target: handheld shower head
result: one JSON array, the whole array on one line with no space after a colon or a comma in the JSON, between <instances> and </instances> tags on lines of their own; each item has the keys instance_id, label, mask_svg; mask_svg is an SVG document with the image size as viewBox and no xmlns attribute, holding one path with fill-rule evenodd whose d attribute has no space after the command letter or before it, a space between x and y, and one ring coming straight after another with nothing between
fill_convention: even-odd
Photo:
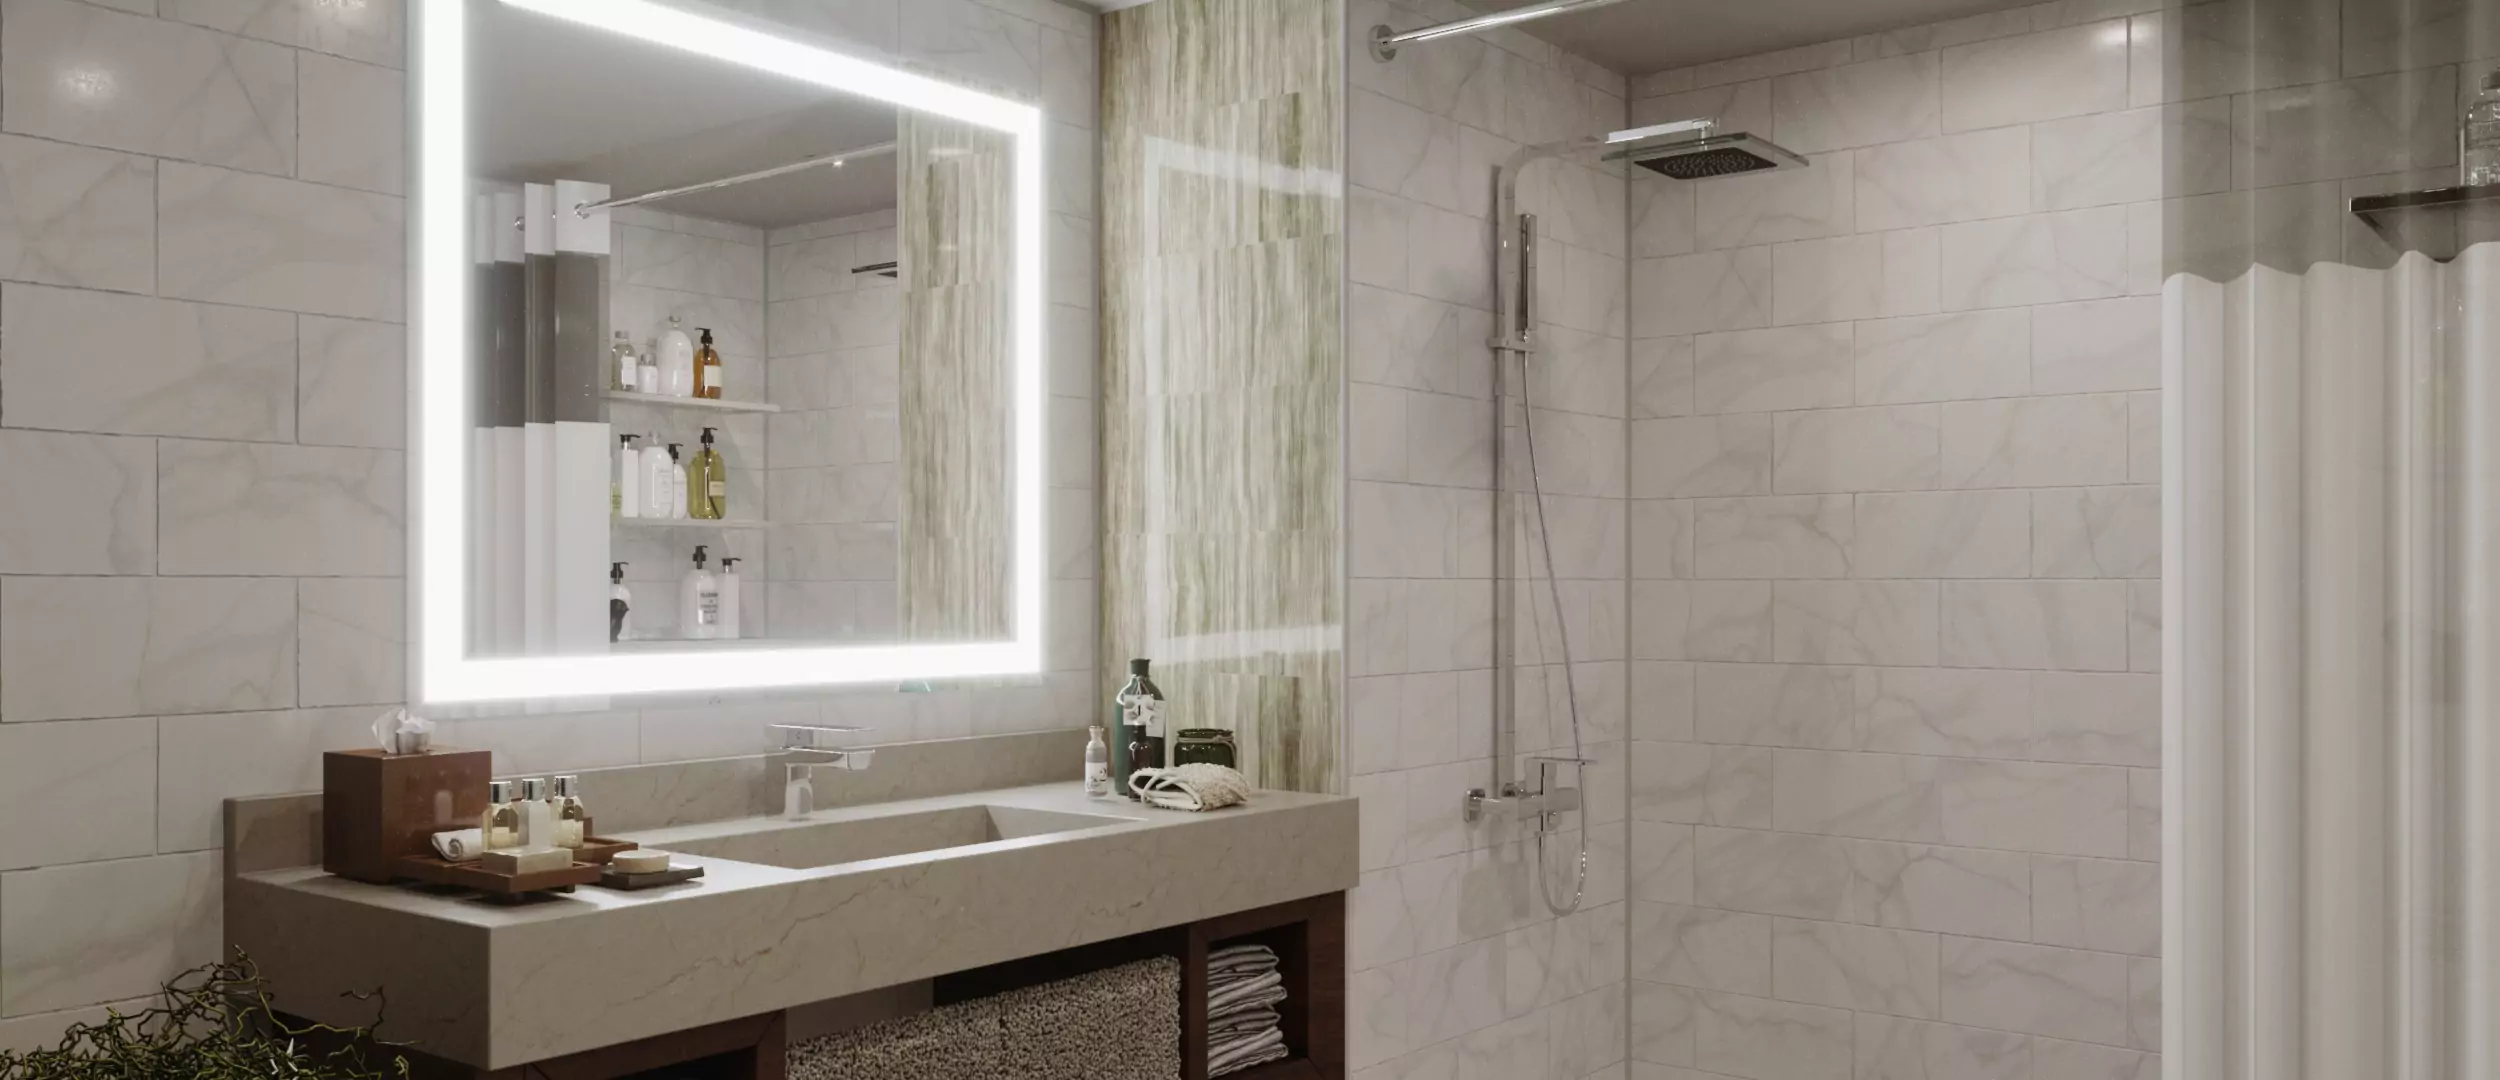
<instances>
[{"instance_id":1,"label":"handheld shower head","mask_svg":"<svg viewBox=\"0 0 2500 1080\"><path fill-rule=\"evenodd\" d=\"M1604 141L1608 149L1603 160L1623 160L1673 179L1696 180L1804 167L1807 159L1766 140L1743 132L1719 134L1715 120L1697 120L1670 123L1612 133Z\"/></svg>"}]
</instances>

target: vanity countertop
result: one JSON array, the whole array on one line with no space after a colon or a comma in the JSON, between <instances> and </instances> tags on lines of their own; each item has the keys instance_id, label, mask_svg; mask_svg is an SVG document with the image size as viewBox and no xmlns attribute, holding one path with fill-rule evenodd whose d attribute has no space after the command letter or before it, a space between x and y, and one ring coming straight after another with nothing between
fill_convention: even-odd
<instances>
[{"instance_id":1,"label":"vanity countertop","mask_svg":"<svg viewBox=\"0 0 2500 1080\"><path fill-rule=\"evenodd\" d=\"M1088 798L1070 782L818 810L802 823L762 817L625 834L650 848L870 818L979 808L1125 819L1094 826L804 869L681 854L676 863L704 865L702 880L631 893L591 886L514 907L485 903L464 895L355 882L306 866L229 877L225 909L227 946L244 949L269 981L279 1010L339 1025L372 1023L374 1004L341 995L386 988L384 1037L482 1068L501 1068L718 1021L729 1020L1353 887L1359 877L1354 798L1260 790L1243 806L1196 814Z\"/></svg>"}]
</instances>

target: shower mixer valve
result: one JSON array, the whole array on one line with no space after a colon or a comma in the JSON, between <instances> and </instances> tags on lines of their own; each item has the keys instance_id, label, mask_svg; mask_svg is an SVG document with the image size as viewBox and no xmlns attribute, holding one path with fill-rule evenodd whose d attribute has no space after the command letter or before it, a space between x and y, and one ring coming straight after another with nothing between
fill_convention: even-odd
<instances>
[{"instance_id":1,"label":"shower mixer valve","mask_svg":"<svg viewBox=\"0 0 2500 1080\"><path fill-rule=\"evenodd\" d=\"M1481 820L1487 813L1501 813L1513 818L1535 817L1539 832L1552 832L1559 828L1561 814L1583 809L1582 787L1560 786L1555 775L1564 765L1582 770L1594 762L1583 757L1538 756L1529 759L1537 765L1537 785L1531 790L1516 782L1504 784L1499 794L1489 794L1484 788L1471 789L1466 796L1464 819L1471 823Z\"/></svg>"}]
</instances>

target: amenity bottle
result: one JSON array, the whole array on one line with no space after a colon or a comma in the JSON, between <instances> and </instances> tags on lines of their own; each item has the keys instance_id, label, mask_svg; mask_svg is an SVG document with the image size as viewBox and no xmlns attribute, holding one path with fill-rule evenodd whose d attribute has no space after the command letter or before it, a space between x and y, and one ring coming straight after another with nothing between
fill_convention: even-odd
<instances>
[{"instance_id":1,"label":"amenity bottle","mask_svg":"<svg viewBox=\"0 0 2500 1080\"><path fill-rule=\"evenodd\" d=\"M2467 109L2462 129L2461 162L2463 184L2471 186L2500 184L2500 70L2495 70L2482 77L2480 90Z\"/></svg>"},{"instance_id":2,"label":"amenity bottle","mask_svg":"<svg viewBox=\"0 0 2500 1080\"><path fill-rule=\"evenodd\" d=\"M677 397L691 397L694 393L695 348L691 340L679 326L679 317L672 315L669 321L671 327L660 337L659 358L663 388L657 392Z\"/></svg>"}]
</instances>

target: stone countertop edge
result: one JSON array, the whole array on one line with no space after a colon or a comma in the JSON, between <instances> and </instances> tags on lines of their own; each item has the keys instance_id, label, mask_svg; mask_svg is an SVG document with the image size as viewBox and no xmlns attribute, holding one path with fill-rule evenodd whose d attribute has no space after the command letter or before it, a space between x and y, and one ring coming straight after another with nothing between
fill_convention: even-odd
<instances>
[{"instance_id":1,"label":"stone countertop edge","mask_svg":"<svg viewBox=\"0 0 2500 1080\"><path fill-rule=\"evenodd\" d=\"M1088 797L1071 781L819 810L812 823L987 805L1134 819L1108 825L805 870L680 855L707 868L700 882L634 893L585 886L573 894L520 906L491 905L455 894L348 881L305 865L229 876L225 907L227 945L249 951L283 1011L334 1024L373 1024L376 1004L347 995L385 989L381 1037L476 1067L502 1068L1355 887L1359 877L1357 802L1353 797L1259 790L1245 806L1194 814ZM767 817L649 830L628 836L659 848L669 840L786 824Z\"/></svg>"}]
</instances>

